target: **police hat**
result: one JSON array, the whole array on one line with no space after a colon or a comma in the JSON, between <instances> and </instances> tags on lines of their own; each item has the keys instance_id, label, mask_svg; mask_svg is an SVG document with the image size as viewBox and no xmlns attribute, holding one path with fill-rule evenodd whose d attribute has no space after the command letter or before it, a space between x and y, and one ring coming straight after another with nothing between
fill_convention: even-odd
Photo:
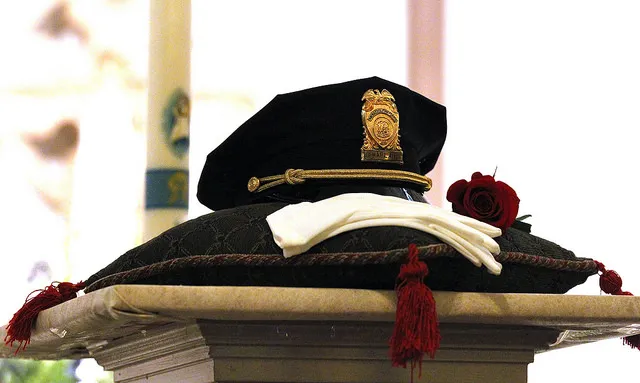
<instances>
[{"instance_id":1,"label":"police hat","mask_svg":"<svg viewBox=\"0 0 640 383\"><path fill-rule=\"evenodd\" d=\"M405 87L377 77L373 77L279 95L242 125L208 156L198 186L197 198L207 207L216 210L271 200L289 201L322 199L318 195L370 191L374 188L401 188L412 191L420 195L431 187L431 181L424 175L434 167L446 138L446 108ZM333 193L318 193L329 188Z\"/></svg>"}]
</instances>

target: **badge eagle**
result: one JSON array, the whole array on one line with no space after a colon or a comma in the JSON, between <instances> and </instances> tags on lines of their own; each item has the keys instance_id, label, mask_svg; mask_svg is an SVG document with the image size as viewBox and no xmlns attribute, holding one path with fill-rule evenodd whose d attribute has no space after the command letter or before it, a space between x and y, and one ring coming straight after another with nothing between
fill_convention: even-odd
<instances>
[{"instance_id":1,"label":"badge eagle","mask_svg":"<svg viewBox=\"0 0 640 383\"><path fill-rule=\"evenodd\" d=\"M361 161L366 162L383 162L388 163L403 164L403 153L400 146L399 123L399 115L393 95L388 91L384 89L380 91L376 89L369 89L364 94L361 101L364 101L361 113L364 131L364 143L361 149Z\"/></svg>"}]
</instances>

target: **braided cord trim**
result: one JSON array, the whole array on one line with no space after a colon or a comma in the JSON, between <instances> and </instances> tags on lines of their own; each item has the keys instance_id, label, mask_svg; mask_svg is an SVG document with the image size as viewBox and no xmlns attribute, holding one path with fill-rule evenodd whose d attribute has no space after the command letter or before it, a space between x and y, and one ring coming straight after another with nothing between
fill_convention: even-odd
<instances>
[{"instance_id":1,"label":"braided cord trim","mask_svg":"<svg viewBox=\"0 0 640 383\"><path fill-rule=\"evenodd\" d=\"M197 267L230 266L265 267L282 267L299 266L303 267L320 266L356 266L394 264L405 262L408 254L408 249L397 249L385 252L342 253L322 254L306 254L298 257L286 258L279 256L259 254L227 254L194 256L178 258L141 267L110 275L98 280L84 290L88 293L108 286L135 281L175 270ZM569 260L557 259L515 252L502 252L494 258L499 262L520 264L543 268L592 274L597 273L597 265L595 261L589 259ZM426 260L441 257L463 257L448 244L436 244L419 247L419 259Z\"/></svg>"},{"instance_id":2,"label":"braided cord trim","mask_svg":"<svg viewBox=\"0 0 640 383\"><path fill-rule=\"evenodd\" d=\"M284 174L264 177L261 178L253 177L248 181L247 188L250 192L258 193L270 188L284 184L294 185L303 183L307 180L322 179L364 179L379 180L402 181L414 183L422 187L427 191L431 189L432 185L432 180L425 176L411 172L398 170L376 169L329 169L317 170L287 169Z\"/></svg>"}]
</instances>

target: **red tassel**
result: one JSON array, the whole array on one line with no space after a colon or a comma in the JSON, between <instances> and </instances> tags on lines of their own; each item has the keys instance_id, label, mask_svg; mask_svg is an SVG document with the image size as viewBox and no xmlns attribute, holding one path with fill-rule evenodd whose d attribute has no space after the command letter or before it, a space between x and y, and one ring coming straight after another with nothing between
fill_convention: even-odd
<instances>
[{"instance_id":1,"label":"red tassel","mask_svg":"<svg viewBox=\"0 0 640 383\"><path fill-rule=\"evenodd\" d=\"M632 349L636 349L640 350L640 335L632 335L634 336L629 336L624 338L623 340L623 344L630 346Z\"/></svg>"},{"instance_id":2,"label":"red tassel","mask_svg":"<svg viewBox=\"0 0 640 383\"><path fill-rule=\"evenodd\" d=\"M596 263L600 275L599 284L602 291L611 295L623 295L632 296L632 293L622 290L622 280L618 273L612 270L607 270L603 264L597 261L593 261ZM623 344L630 346L631 348L640 350L640 335L634 335L623 338Z\"/></svg>"},{"instance_id":3,"label":"red tassel","mask_svg":"<svg viewBox=\"0 0 640 383\"><path fill-rule=\"evenodd\" d=\"M413 372L416 366L419 365L419 377L421 376L423 356L425 352L433 359L440 344L440 335L435 302L432 292L423 282L428 273L427 265L418 259L418 249L413 243L409 247L409 260L406 264L401 266L400 272L396 283L397 305L395 325L390 341L391 357L394 367L406 367L407 362L411 362L411 379L413 383Z\"/></svg>"},{"instance_id":4,"label":"red tassel","mask_svg":"<svg viewBox=\"0 0 640 383\"><path fill-rule=\"evenodd\" d=\"M80 282L76 284L68 282L54 282L42 290L36 290L29 294L23 306L15 313L7 326L6 330L7 334L4 339L5 344L12 347L14 342L19 342L19 346L14 354L17 354L20 350L24 350L30 342L31 330L39 313L44 310L52 307L69 300L77 297L77 292L85 287L85 282ZM34 292L39 292L37 295L33 296Z\"/></svg>"}]
</instances>

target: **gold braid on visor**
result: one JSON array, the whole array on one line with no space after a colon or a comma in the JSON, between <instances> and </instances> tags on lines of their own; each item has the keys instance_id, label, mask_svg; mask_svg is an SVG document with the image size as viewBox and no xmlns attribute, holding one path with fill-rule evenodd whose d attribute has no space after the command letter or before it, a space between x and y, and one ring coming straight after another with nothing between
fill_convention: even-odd
<instances>
[{"instance_id":1,"label":"gold braid on visor","mask_svg":"<svg viewBox=\"0 0 640 383\"><path fill-rule=\"evenodd\" d=\"M254 177L250 178L248 182L247 187L250 192L258 193L270 188L284 184L294 185L303 183L307 180L330 180L334 179L355 180L381 180L411 182L422 187L427 191L431 189L432 183L430 178L412 172L397 170L373 169L329 169L317 170L287 169L284 174L264 177L260 178Z\"/></svg>"}]
</instances>

